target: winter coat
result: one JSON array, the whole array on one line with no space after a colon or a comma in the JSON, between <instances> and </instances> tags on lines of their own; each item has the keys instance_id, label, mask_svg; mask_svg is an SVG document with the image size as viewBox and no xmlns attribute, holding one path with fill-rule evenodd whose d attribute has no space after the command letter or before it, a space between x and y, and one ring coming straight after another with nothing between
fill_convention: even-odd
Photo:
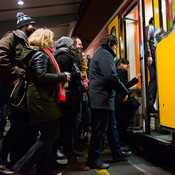
<instances>
[{"instance_id":1,"label":"winter coat","mask_svg":"<svg viewBox=\"0 0 175 175\"><path fill-rule=\"evenodd\" d=\"M72 57L76 57L76 55L72 50L71 57L67 52L65 47L65 50L61 49L56 50L53 54L60 68L60 71L63 72L69 72L71 75L71 80L69 83L67 88L66 89L66 100L64 108L67 108L67 110L70 110L72 114L74 114L80 111L80 100L82 97L81 98L80 80L80 71L75 69L77 69L77 67L75 67L75 59Z\"/></svg>"},{"instance_id":2,"label":"winter coat","mask_svg":"<svg viewBox=\"0 0 175 175\"><path fill-rule=\"evenodd\" d=\"M117 68L117 72L121 82L127 87L125 88L129 88L133 86L139 82L137 78L136 77L132 79L129 81L128 82L127 72L123 67L122 69L119 65Z\"/></svg>"},{"instance_id":3,"label":"winter coat","mask_svg":"<svg viewBox=\"0 0 175 175\"><path fill-rule=\"evenodd\" d=\"M108 47L104 47L100 46L98 50L95 53L90 63L89 74L89 82L90 80L89 86L89 90L90 104L92 108L99 109L103 109L115 111L114 102L116 91L123 97L126 96L129 92L120 80L116 71L116 68L114 60L115 55L113 51Z\"/></svg>"},{"instance_id":4,"label":"winter coat","mask_svg":"<svg viewBox=\"0 0 175 175\"><path fill-rule=\"evenodd\" d=\"M56 73L55 68L50 58L41 50L35 50L28 48L24 48L21 57L22 60L27 66L26 74L28 83L27 94L27 102L29 114L29 116L31 124L39 123L48 121L56 119L62 116L62 112L61 112L59 104L57 102L57 82L60 81L66 81L66 76L64 73L58 74Z\"/></svg>"},{"instance_id":5,"label":"winter coat","mask_svg":"<svg viewBox=\"0 0 175 175\"><path fill-rule=\"evenodd\" d=\"M126 119L128 118L129 119L133 119L135 115L135 113L137 110L140 104L133 96L131 98L129 94L128 100L125 102L123 102L123 98L122 100L121 96L116 96L116 110L117 108L116 116L120 118L121 117L122 119L122 117ZM137 78L136 77L132 79L129 82L128 79L127 74L127 70L126 70L121 66L117 66L117 72L119 77L121 81L128 89L133 86L139 82ZM134 113L129 111L135 111Z\"/></svg>"},{"instance_id":6,"label":"winter coat","mask_svg":"<svg viewBox=\"0 0 175 175\"><path fill-rule=\"evenodd\" d=\"M136 77L129 81L128 82L127 72L123 67L119 66L117 68L117 72L121 82L125 85L127 89L128 89L133 86L139 82L137 78ZM119 104L120 102L121 104L122 100L121 96L116 96L116 100L117 100Z\"/></svg>"},{"instance_id":7,"label":"winter coat","mask_svg":"<svg viewBox=\"0 0 175 175\"><path fill-rule=\"evenodd\" d=\"M9 101L8 100L13 87L13 81L18 78L22 74L24 74L25 70L25 65L21 62L21 58L20 58L22 50L24 46L27 46L24 40L25 39L21 37L18 32L14 31L10 31L3 36L0 41L0 89L2 96L1 101Z\"/></svg>"}]
</instances>

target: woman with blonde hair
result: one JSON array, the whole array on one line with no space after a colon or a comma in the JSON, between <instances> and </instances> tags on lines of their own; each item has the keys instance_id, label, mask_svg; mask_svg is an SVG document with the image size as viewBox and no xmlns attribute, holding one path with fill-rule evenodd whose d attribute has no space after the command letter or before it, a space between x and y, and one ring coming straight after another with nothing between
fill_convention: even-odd
<instances>
[{"instance_id":1,"label":"woman with blonde hair","mask_svg":"<svg viewBox=\"0 0 175 175\"><path fill-rule=\"evenodd\" d=\"M18 173L23 174L27 174L30 170L34 164L37 164L37 174L42 175L52 175L57 174L49 170L48 165L48 158L50 150L53 144L58 137L60 128L59 119L62 115L59 105L58 101L65 101L64 81L70 81L70 73L61 73L58 65L52 55L53 49L53 39L54 35L52 31L48 29L44 28L39 28L28 38L30 46L31 47L23 49L22 56L23 63L27 65L27 71L26 75L28 83L27 96L27 102L29 114L30 122L37 131L40 132L40 137L36 142L24 156L13 166L13 170Z\"/></svg>"}]
</instances>

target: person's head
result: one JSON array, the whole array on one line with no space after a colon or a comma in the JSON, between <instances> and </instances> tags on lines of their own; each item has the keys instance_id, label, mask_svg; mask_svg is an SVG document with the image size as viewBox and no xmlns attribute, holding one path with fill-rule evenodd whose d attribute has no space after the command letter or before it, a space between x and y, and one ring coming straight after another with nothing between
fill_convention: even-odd
<instances>
[{"instance_id":1,"label":"person's head","mask_svg":"<svg viewBox=\"0 0 175 175\"><path fill-rule=\"evenodd\" d=\"M79 53L80 53L83 47L81 40L77 37L72 37L71 39L73 40L74 44L75 45L73 45L76 52Z\"/></svg>"},{"instance_id":2,"label":"person's head","mask_svg":"<svg viewBox=\"0 0 175 175\"><path fill-rule=\"evenodd\" d=\"M87 60L86 54L83 52L82 51L82 56L81 60L82 62L86 62Z\"/></svg>"},{"instance_id":3,"label":"person's head","mask_svg":"<svg viewBox=\"0 0 175 175\"><path fill-rule=\"evenodd\" d=\"M102 46L109 46L107 47L111 48L112 51L115 52L117 48L118 40L116 36L112 35L107 35L101 39L100 44Z\"/></svg>"},{"instance_id":4,"label":"person's head","mask_svg":"<svg viewBox=\"0 0 175 175\"><path fill-rule=\"evenodd\" d=\"M25 13L19 12L17 14L17 25L16 27L24 32L27 37L28 37L36 30L35 21L33 19L26 15L23 14Z\"/></svg>"},{"instance_id":5,"label":"person's head","mask_svg":"<svg viewBox=\"0 0 175 175\"><path fill-rule=\"evenodd\" d=\"M46 48L53 48L53 44L54 42L53 37L54 39L54 34L50 29L44 28L40 28L38 29L34 32L32 33L28 39L30 45L32 46L36 46Z\"/></svg>"},{"instance_id":6,"label":"person's head","mask_svg":"<svg viewBox=\"0 0 175 175\"><path fill-rule=\"evenodd\" d=\"M154 23L154 18L152 16L149 21L149 25L153 25Z\"/></svg>"},{"instance_id":7,"label":"person's head","mask_svg":"<svg viewBox=\"0 0 175 175\"><path fill-rule=\"evenodd\" d=\"M72 47L74 43L72 39L69 37L64 36L62 37L55 42L55 48L58 49L62 47Z\"/></svg>"},{"instance_id":8,"label":"person's head","mask_svg":"<svg viewBox=\"0 0 175 175\"><path fill-rule=\"evenodd\" d=\"M129 68L129 61L123 58L122 58L118 60L118 65L122 66L125 70L128 70Z\"/></svg>"}]
</instances>

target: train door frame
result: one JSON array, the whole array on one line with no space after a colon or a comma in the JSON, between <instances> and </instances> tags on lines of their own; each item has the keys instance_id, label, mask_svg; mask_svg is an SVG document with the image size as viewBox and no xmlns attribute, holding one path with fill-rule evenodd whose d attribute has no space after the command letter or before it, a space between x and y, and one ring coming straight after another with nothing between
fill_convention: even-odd
<instances>
[{"instance_id":1,"label":"train door frame","mask_svg":"<svg viewBox=\"0 0 175 175\"><path fill-rule=\"evenodd\" d=\"M145 59L143 57L143 53L142 56L140 54L140 71L142 74L141 89L142 113L142 121L143 133L149 133L149 121L147 116L146 95L146 90L147 88L145 83L147 79L146 75L147 75L147 69L146 71L145 69L145 64L146 66ZM124 17L122 16L126 16L130 11L137 6L138 12L138 28L139 42L139 46L145 42L141 41L143 40L143 36L142 29L143 28L141 24L141 14L142 10L141 9L141 5L140 1L129 1L127 5L120 10L118 14L121 21ZM139 51L140 53L143 52L143 47L139 47ZM125 38L124 45L126 46L126 36ZM126 51L126 47L125 49L125 55L127 55ZM127 28L125 27L124 27L125 29ZM145 70L146 72L145 74ZM121 27L120 28L121 30Z\"/></svg>"},{"instance_id":2,"label":"train door frame","mask_svg":"<svg viewBox=\"0 0 175 175\"><path fill-rule=\"evenodd\" d=\"M135 18L134 20L134 16L133 18L129 18L127 17L130 13L131 12L136 8L138 13L138 5L136 1L133 5L132 3L131 9L130 7L123 16L122 21L124 24L124 37L125 35L124 40L125 40L124 42L125 50L124 48L125 52L125 58L130 61L130 70L132 67L132 62L130 56L128 59L128 42L127 29L128 31L127 21L136 22L137 22L137 34L139 37L139 33L138 29L139 30L138 24L139 20L138 22L138 15L136 20ZM135 72L134 70L135 74L139 73L138 72L137 68L136 63L137 65L136 61L136 57L138 60L139 51L139 49L137 53L136 48L137 48L135 45L134 54L134 58L135 62L134 60L135 64L134 66ZM131 72L129 73L131 77L136 76L136 75L132 75ZM135 43L135 39L136 39L134 36L134 41ZM140 65L139 68L140 69ZM140 70L138 71L140 72ZM140 86L139 88L141 88ZM135 36L135 33L134 34ZM139 43L138 44L139 46Z\"/></svg>"}]
</instances>

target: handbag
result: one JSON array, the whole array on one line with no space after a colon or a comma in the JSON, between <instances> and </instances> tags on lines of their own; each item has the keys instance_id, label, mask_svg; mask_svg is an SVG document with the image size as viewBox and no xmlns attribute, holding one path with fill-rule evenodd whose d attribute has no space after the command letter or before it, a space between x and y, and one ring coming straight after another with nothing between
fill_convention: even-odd
<instances>
[{"instance_id":1,"label":"handbag","mask_svg":"<svg viewBox=\"0 0 175 175\"><path fill-rule=\"evenodd\" d=\"M15 85L11 93L10 98L11 105L15 107L20 108L26 111L27 109L27 101L26 96L27 86L27 82L24 77L21 77L20 81Z\"/></svg>"},{"instance_id":2,"label":"handbag","mask_svg":"<svg viewBox=\"0 0 175 175\"><path fill-rule=\"evenodd\" d=\"M140 104L135 98L133 95L132 97L128 97L127 101L125 102L119 102L119 107L124 110L137 110L139 108Z\"/></svg>"}]
</instances>

